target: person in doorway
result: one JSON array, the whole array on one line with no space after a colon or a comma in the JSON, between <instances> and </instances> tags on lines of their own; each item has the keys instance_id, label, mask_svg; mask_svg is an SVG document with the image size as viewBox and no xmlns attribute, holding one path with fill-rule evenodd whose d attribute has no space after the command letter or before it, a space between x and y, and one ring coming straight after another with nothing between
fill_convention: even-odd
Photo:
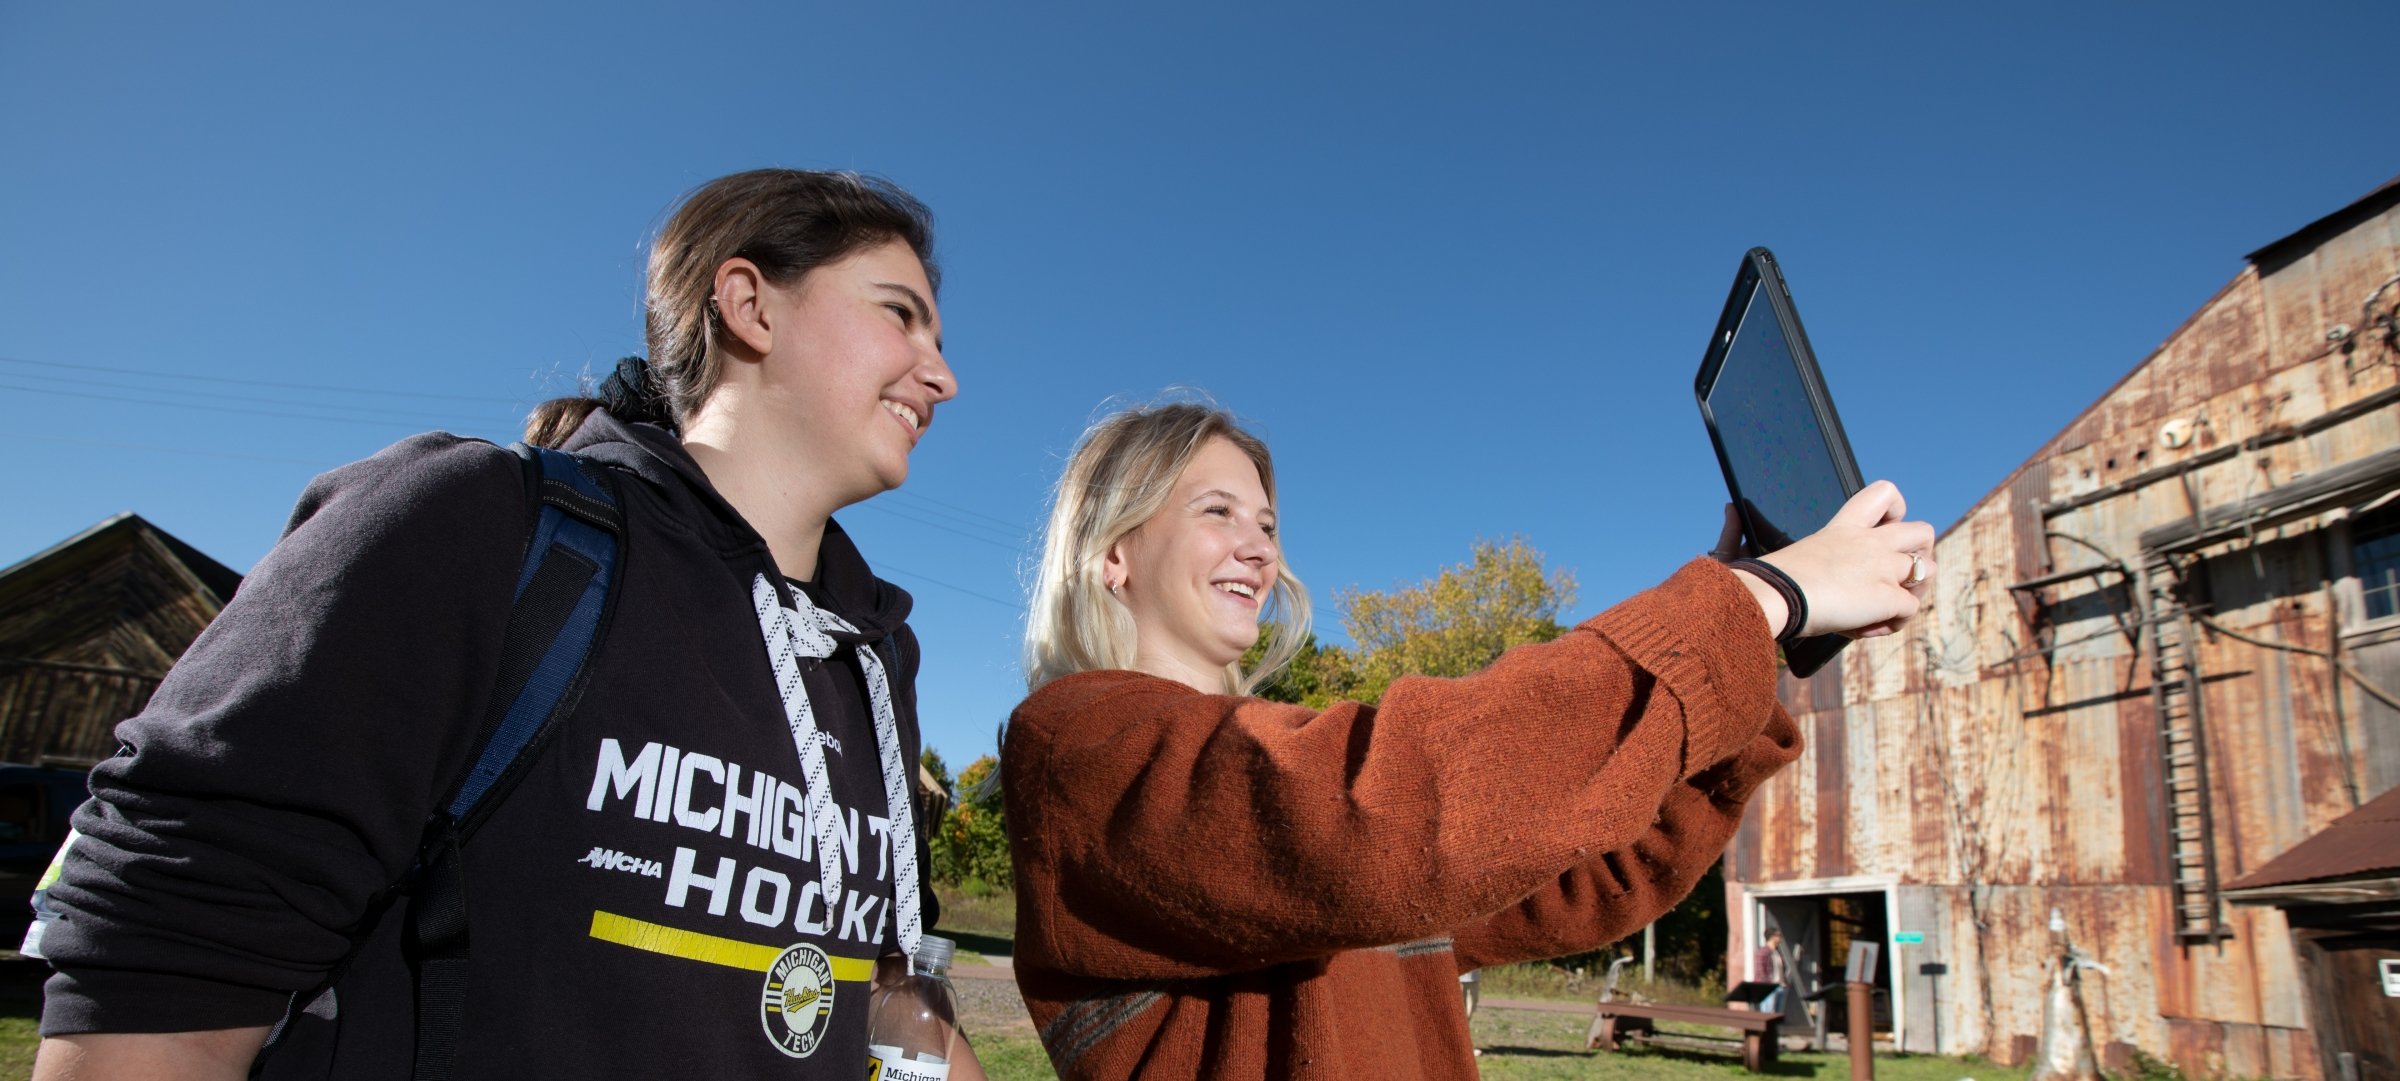
<instances>
[{"instance_id":1,"label":"person in doorway","mask_svg":"<svg viewBox=\"0 0 2400 1081\"><path fill-rule=\"evenodd\" d=\"M1475 968L1591 950L1640 928L1682 898L1724 849L1755 787L1799 753L1799 729L1776 701L1776 639L1802 633L1887 634L1916 612L1934 536L1887 482L1868 486L1818 532L1758 562L1693 561L1660 584L1543 644L1521 647L1465 679L1400 678L1375 707L1343 702L1320 711L1248 696L1302 645L1309 601L1281 553L1275 476L1267 447L1219 409L1174 403L1112 415L1085 435L1059 481L1035 588L1025 656L1030 691L1005 732L1002 765L1019 909L1014 969L1055 1067L1069 1081L1338 1077L1472 1079L1477 1074L1456 976ZM1276 617L1259 663L1243 665L1266 616Z\"/></svg>"},{"instance_id":2,"label":"person in doorway","mask_svg":"<svg viewBox=\"0 0 2400 1081\"><path fill-rule=\"evenodd\" d=\"M445 433L415 437L312 483L282 538L139 715L118 728L124 751L98 767L56 885L37 1079L285 1077L408 1079L437 1056L455 1078L656 1077L857 1079L867 1069L869 988L880 955L910 953L936 916L910 796L919 748L910 596L876 576L831 515L905 480L914 448L958 384L943 354L929 212L894 184L854 174L767 168L716 179L687 196L653 241L646 288L647 356L620 364L595 397L548 402L528 422L529 441L566 450L616 494L622 565L576 702L462 850L472 948L458 1022L428 1036L408 925L420 841L461 782L519 635L508 626L538 504L518 455ZM980 1079L971 1056L949 1076Z\"/></svg>"},{"instance_id":3,"label":"person in doorway","mask_svg":"<svg viewBox=\"0 0 2400 1081\"><path fill-rule=\"evenodd\" d=\"M1750 979L1755 982L1774 984L1774 988L1759 1000L1758 1009L1765 1013L1781 1013L1785 993L1786 969L1783 953L1783 935L1779 928L1769 929L1763 943L1754 953L1751 966Z\"/></svg>"}]
</instances>

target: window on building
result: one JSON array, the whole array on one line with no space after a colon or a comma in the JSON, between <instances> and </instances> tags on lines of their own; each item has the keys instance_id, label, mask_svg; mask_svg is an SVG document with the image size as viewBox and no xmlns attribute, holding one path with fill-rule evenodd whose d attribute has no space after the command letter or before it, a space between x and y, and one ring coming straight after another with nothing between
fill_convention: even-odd
<instances>
[{"instance_id":1,"label":"window on building","mask_svg":"<svg viewBox=\"0 0 2400 1081\"><path fill-rule=\"evenodd\" d=\"M2370 620L2400 615L2400 501L2393 501L2353 520L2351 528L2353 565L2360 584L2365 617Z\"/></svg>"}]
</instances>

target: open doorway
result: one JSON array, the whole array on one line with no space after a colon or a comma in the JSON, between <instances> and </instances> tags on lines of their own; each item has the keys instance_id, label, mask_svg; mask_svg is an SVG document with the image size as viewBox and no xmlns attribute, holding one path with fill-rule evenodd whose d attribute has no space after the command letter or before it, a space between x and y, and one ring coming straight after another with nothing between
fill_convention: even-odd
<instances>
[{"instance_id":1,"label":"open doorway","mask_svg":"<svg viewBox=\"0 0 2400 1081\"><path fill-rule=\"evenodd\" d=\"M1825 1047L1827 1034L1845 1032L1849 1020L1844 970L1853 942L1875 943L1879 957L1889 957L1892 926L1889 887L1877 883L1877 888L1801 893L1752 894L1757 904L1754 941L1764 942L1768 930L1781 930L1785 980L1784 1012L1789 1030L1812 1032L1817 1048ZM1873 1028L1879 1035L1892 1034L1896 1011L1889 963L1878 959L1871 977L1876 989Z\"/></svg>"}]
</instances>

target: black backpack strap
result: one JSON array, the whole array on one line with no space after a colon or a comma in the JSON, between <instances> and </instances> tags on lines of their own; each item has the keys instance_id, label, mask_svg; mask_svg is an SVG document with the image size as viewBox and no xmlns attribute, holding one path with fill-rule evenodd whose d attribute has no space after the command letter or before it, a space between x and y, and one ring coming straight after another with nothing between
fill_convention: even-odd
<instances>
[{"instance_id":1,"label":"black backpack strap","mask_svg":"<svg viewBox=\"0 0 2400 1081\"><path fill-rule=\"evenodd\" d=\"M433 818L415 871L408 946L418 974L415 1076L420 1081L446 1079L453 1073L466 1006L469 952L467 898L462 848L520 778L561 719L572 712L588 677L588 661L607 625L620 559L622 519L615 493L602 466L586 470L578 458L560 451L517 444L539 499L538 516L505 631L496 701L506 703L485 726L473 764L446 806Z\"/></svg>"}]
</instances>

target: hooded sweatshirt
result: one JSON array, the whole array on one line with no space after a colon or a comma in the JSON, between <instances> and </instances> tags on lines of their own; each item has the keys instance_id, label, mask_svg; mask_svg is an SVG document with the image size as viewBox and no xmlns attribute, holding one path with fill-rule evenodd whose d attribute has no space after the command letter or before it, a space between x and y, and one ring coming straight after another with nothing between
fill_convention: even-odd
<instances>
[{"instance_id":1,"label":"hooded sweatshirt","mask_svg":"<svg viewBox=\"0 0 2400 1081\"><path fill-rule=\"evenodd\" d=\"M909 778L918 755L909 595L875 577L839 527L829 522L815 573L798 585L778 574L765 545L667 432L595 412L565 447L610 469L624 514L621 579L579 703L464 850L472 952L458 1076L513 1079L550 1076L855 1077L864 1069L868 976L893 934L894 845L922 846L921 836L894 836L859 648L875 648L887 671ZM53 902L62 912L42 944L57 973L47 985L43 1034L183 1031L271 1024L363 941L332 995L315 999L270 1056L267 1076L409 1077L415 988L403 956L406 899L381 912L370 901L411 866L431 811L456 788L496 690L506 619L537 509L515 454L487 443L442 434L415 437L313 482L283 535L138 716L119 725L120 755L98 766ZM825 750L839 852L819 851L800 760L752 600L762 574L790 607L793 589L853 626L829 659L799 662ZM832 893L819 872L825 859L840 861Z\"/></svg>"},{"instance_id":2,"label":"hooded sweatshirt","mask_svg":"<svg viewBox=\"0 0 2400 1081\"><path fill-rule=\"evenodd\" d=\"M1774 644L1754 602L1728 570L1703 560L1546 644L1518 647L1478 674L1459 679L1402 678L1373 706L1344 702L1324 710L1203 692L1140 672L1090 671L1039 688L1013 714L1002 764L1019 908L1014 969L1058 1073L1071 1081L1476 1078L1457 975L1480 967L1591 950L1639 929L1683 898L1731 839L1754 788L1799 754L1799 729L1777 702Z\"/></svg>"}]
</instances>

